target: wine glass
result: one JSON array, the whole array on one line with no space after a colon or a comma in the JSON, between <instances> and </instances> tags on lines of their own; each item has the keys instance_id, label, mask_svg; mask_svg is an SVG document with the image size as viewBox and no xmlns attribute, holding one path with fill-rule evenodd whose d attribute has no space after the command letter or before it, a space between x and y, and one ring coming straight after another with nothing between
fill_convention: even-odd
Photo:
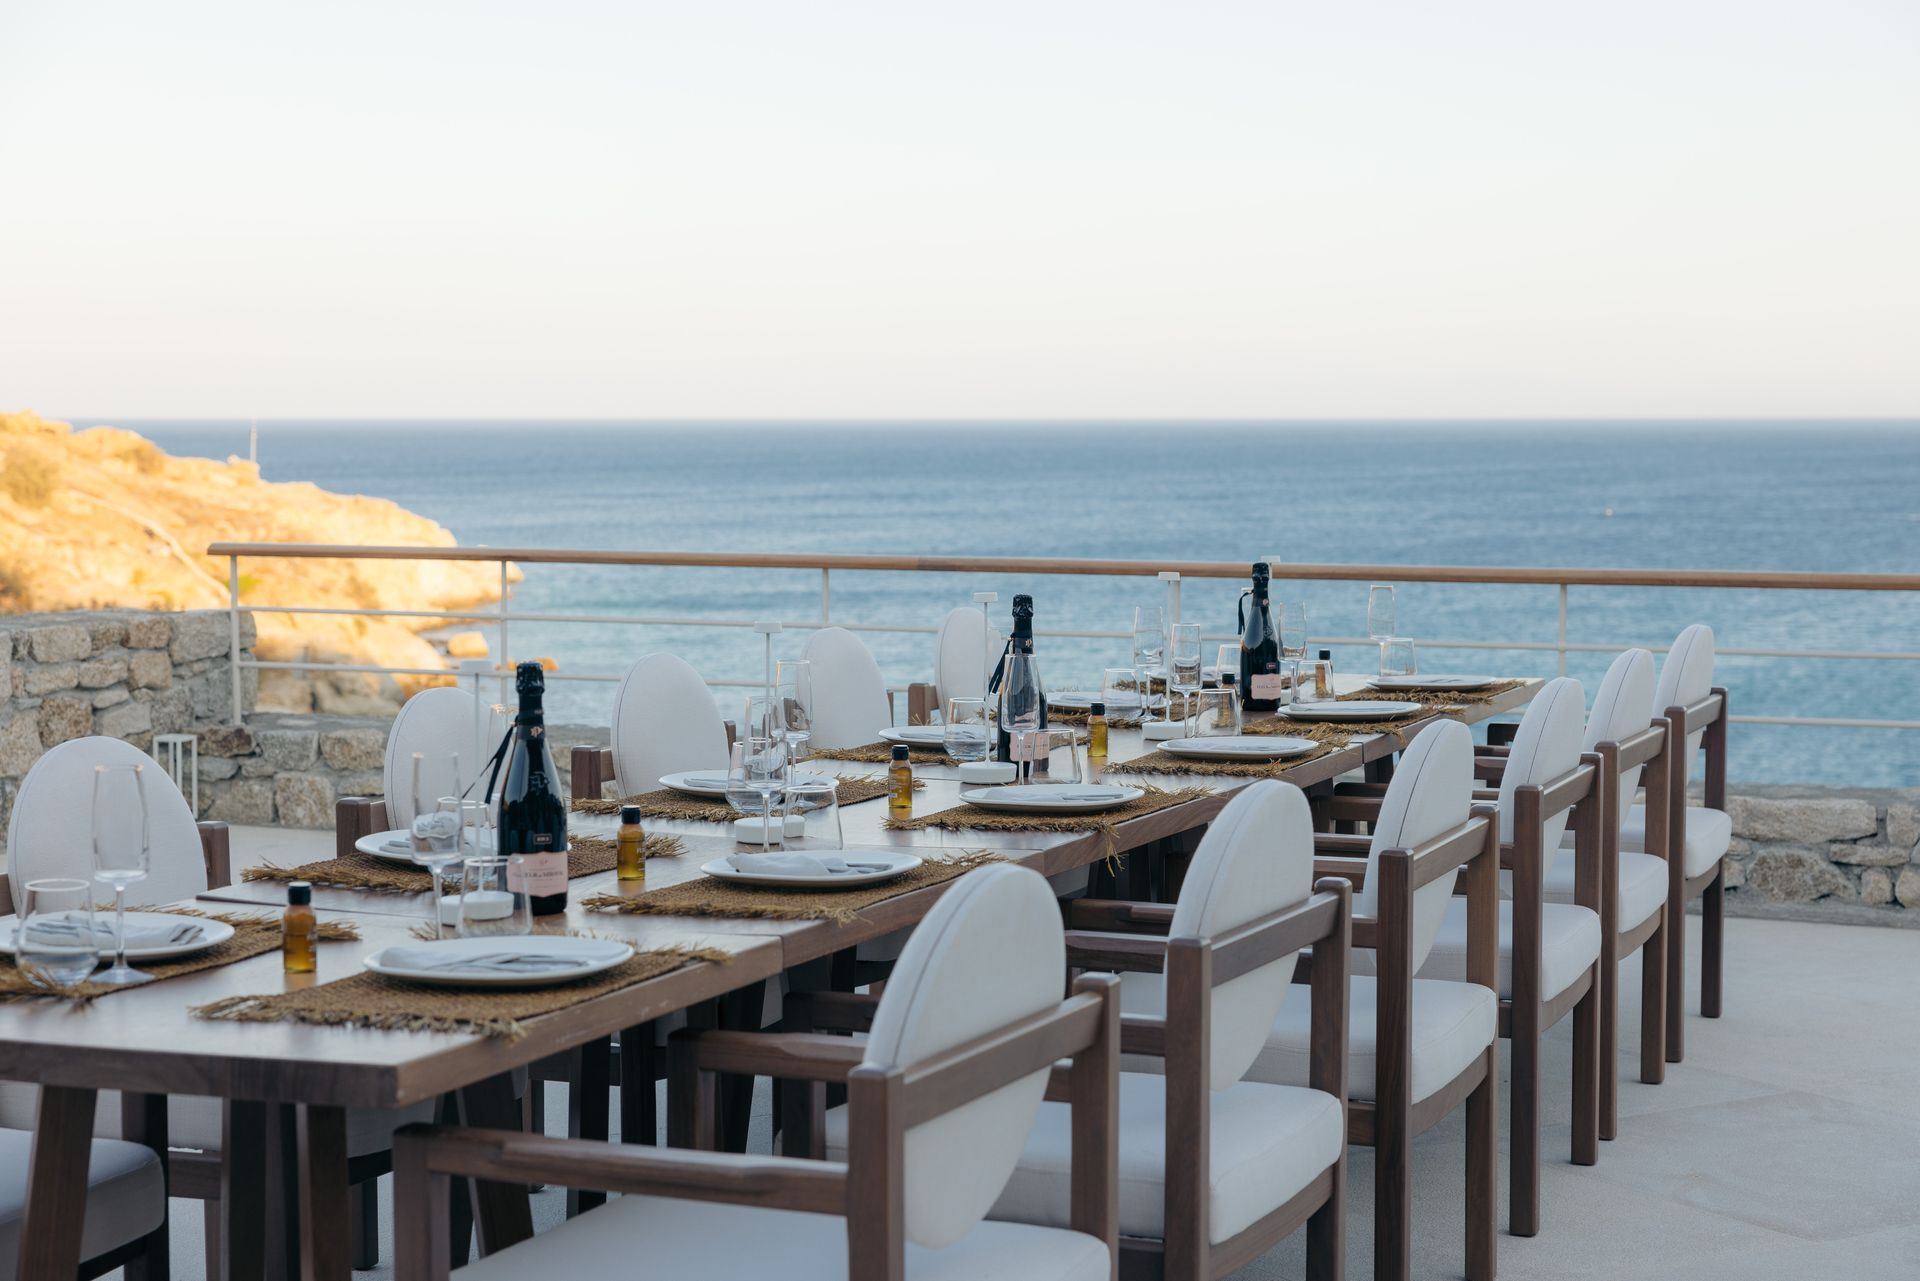
<instances>
[{"instance_id":1,"label":"wine glass","mask_svg":"<svg viewBox=\"0 0 1920 1281\"><path fill-rule=\"evenodd\" d=\"M428 869L432 877L432 901L430 919L436 938L446 937L448 924L459 925L458 908L451 923L446 918L444 878L446 869L468 856L480 854L480 835L489 820L490 808L484 801L465 799L459 796L443 796L436 799L434 810L413 820L412 862Z\"/></svg>"},{"instance_id":2,"label":"wine glass","mask_svg":"<svg viewBox=\"0 0 1920 1281\"><path fill-rule=\"evenodd\" d=\"M786 761L783 741L771 734L743 734L735 745L727 783L727 801L737 812L761 817L762 853L771 852L771 820L775 797L782 793L786 784Z\"/></svg>"},{"instance_id":3,"label":"wine glass","mask_svg":"<svg viewBox=\"0 0 1920 1281\"><path fill-rule=\"evenodd\" d=\"M1409 678L1417 675L1417 659L1414 642L1411 638L1393 637L1382 642L1382 678L1395 677Z\"/></svg>"},{"instance_id":4,"label":"wine glass","mask_svg":"<svg viewBox=\"0 0 1920 1281\"><path fill-rule=\"evenodd\" d=\"M971 697L958 697L947 700L943 731L943 744L950 758L962 763L983 761L988 756L991 742L986 699Z\"/></svg>"},{"instance_id":5,"label":"wine glass","mask_svg":"<svg viewBox=\"0 0 1920 1281\"><path fill-rule=\"evenodd\" d=\"M1140 606L1135 609L1133 624L1133 665L1139 671L1144 693L1146 681L1163 674L1166 638L1164 612L1160 606Z\"/></svg>"},{"instance_id":6,"label":"wine glass","mask_svg":"<svg viewBox=\"0 0 1920 1281\"><path fill-rule=\"evenodd\" d=\"M92 806L93 880L112 886L115 892L115 958L113 966L94 981L114 985L134 985L152 981L153 976L128 967L125 956L124 898L127 886L146 877L150 867L150 821L142 765L101 765L95 767Z\"/></svg>"},{"instance_id":7,"label":"wine glass","mask_svg":"<svg viewBox=\"0 0 1920 1281\"><path fill-rule=\"evenodd\" d=\"M1169 649L1170 671L1169 692L1181 696L1183 718L1187 715L1192 695L1202 688L1201 667L1202 629L1199 623L1175 623L1170 630L1171 638Z\"/></svg>"},{"instance_id":8,"label":"wine glass","mask_svg":"<svg viewBox=\"0 0 1920 1281\"><path fill-rule=\"evenodd\" d=\"M1388 584L1374 584L1369 587L1367 606L1367 625L1369 638L1377 642L1387 640L1395 634L1395 588Z\"/></svg>"},{"instance_id":9,"label":"wine glass","mask_svg":"<svg viewBox=\"0 0 1920 1281\"><path fill-rule=\"evenodd\" d=\"M1307 612L1304 602L1303 601L1276 602L1274 606L1282 653L1285 658L1299 659L1304 658L1308 642L1307 635Z\"/></svg>"},{"instance_id":10,"label":"wine glass","mask_svg":"<svg viewBox=\"0 0 1920 1281\"><path fill-rule=\"evenodd\" d=\"M23 907L14 936L16 963L31 980L60 988L70 988L85 980L98 967L100 947L89 882L77 879L53 878L30 881L24 888Z\"/></svg>"},{"instance_id":11,"label":"wine glass","mask_svg":"<svg viewBox=\"0 0 1920 1281\"><path fill-rule=\"evenodd\" d=\"M498 937L527 935L533 932L530 901L524 890L514 888L525 884L524 857L520 855L504 856L494 854L469 857L463 860L456 933L461 937Z\"/></svg>"},{"instance_id":12,"label":"wine glass","mask_svg":"<svg viewBox=\"0 0 1920 1281\"><path fill-rule=\"evenodd\" d=\"M776 708L785 737L790 763L806 759L811 733L811 710L813 705L812 666L810 660L779 660L776 665Z\"/></svg>"}]
</instances>

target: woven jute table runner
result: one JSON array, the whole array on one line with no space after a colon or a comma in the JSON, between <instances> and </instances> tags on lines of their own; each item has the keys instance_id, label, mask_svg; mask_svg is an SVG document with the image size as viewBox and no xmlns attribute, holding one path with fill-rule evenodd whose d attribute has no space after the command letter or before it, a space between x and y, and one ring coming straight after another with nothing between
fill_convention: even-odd
<instances>
[{"instance_id":1,"label":"woven jute table runner","mask_svg":"<svg viewBox=\"0 0 1920 1281\"><path fill-rule=\"evenodd\" d=\"M1314 749L1301 754L1274 761L1210 761L1179 757L1157 750L1129 760L1109 763L1105 768L1105 772L1156 775L1189 775L1252 778L1278 778L1294 767L1342 749L1347 745L1345 735L1317 740Z\"/></svg>"},{"instance_id":2,"label":"woven jute table runner","mask_svg":"<svg viewBox=\"0 0 1920 1281\"><path fill-rule=\"evenodd\" d=\"M218 945L177 959L129 962L133 967L159 981L225 966L281 948L283 927L278 916L254 914L214 914L186 908L146 907L137 910L223 922L235 928L234 936ZM133 990L126 986L85 982L65 989L57 986L36 975L32 968L17 965L11 957L0 961L0 1002L44 997L86 1002L117 992ZM316 937L323 942L352 941L360 937L357 925L343 921L320 921Z\"/></svg>"},{"instance_id":3,"label":"woven jute table runner","mask_svg":"<svg viewBox=\"0 0 1920 1281\"><path fill-rule=\"evenodd\" d=\"M632 805L640 808L642 817L711 822L730 822L743 816L725 800L699 797L666 788L619 799L576 798L572 807L575 812L601 816L618 815L624 806ZM839 805L845 806L881 798L888 794L890 784L882 777L859 777L838 779L836 790ZM915 787L924 786L916 779Z\"/></svg>"},{"instance_id":4,"label":"woven jute table runner","mask_svg":"<svg viewBox=\"0 0 1920 1281\"><path fill-rule=\"evenodd\" d=\"M1441 689L1418 687L1391 690L1365 689L1337 696L1339 701L1390 699L1421 702L1430 712L1486 703L1528 683L1525 679L1510 679L1500 681L1481 689L1473 690Z\"/></svg>"},{"instance_id":5,"label":"woven jute table runner","mask_svg":"<svg viewBox=\"0 0 1920 1281\"><path fill-rule=\"evenodd\" d=\"M808 758L864 763L887 764L891 762L892 744L883 741L870 744L840 749L812 749ZM909 744L909 761L916 763L955 763L942 746L923 747ZM1077 732L1076 741L1085 744L1086 734L1084 730ZM795 764L804 767L805 761L800 761Z\"/></svg>"},{"instance_id":6,"label":"woven jute table runner","mask_svg":"<svg viewBox=\"0 0 1920 1281\"><path fill-rule=\"evenodd\" d=\"M1111 838L1114 828L1127 821L1210 795L1210 790L1199 786L1170 791L1148 786L1142 796L1112 809L1087 814L1052 814L1012 813L963 804L922 816L889 818L884 825L890 830L921 830L929 828L1040 832L1104 832Z\"/></svg>"},{"instance_id":7,"label":"woven jute table runner","mask_svg":"<svg viewBox=\"0 0 1920 1281\"><path fill-rule=\"evenodd\" d=\"M927 858L916 868L900 877L865 887L834 891L753 887L707 878L628 895L598 895L584 900L585 908L623 914L785 920L789 921L824 920L843 922L853 919L861 909L894 897L951 880L981 865L1001 860L999 855L977 850L946 859Z\"/></svg>"},{"instance_id":8,"label":"woven jute table runner","mask_svg":"<svg viewBox=\"0 0 1920 1281\"><path fill-rule=\"evenodd\" d=\"M672 947L640 951L616 969L568 984L526 990L448 988L412 983L366 972L310 987L271 994L234 996L194 1009L195 1016L212 1020L242 1022L290 1022L387 1030L470 1033L517 1040L526 1034L522 1021L573 1006L666 974L694 962L725 962L730 954L717 949Z\"/></svg>"},{"instance_id":9,"label":"woven jute table runner","mask_svg":"<svg viewBox=\"0 0 1920 1281\"><path fill-rule=\"evenodd\" d=\"M270 864L245 869L241 874L244 881L306 881L327 886L397 893L429 893L433 882L429 871L356 853L289 868ZM569 836L569 880L614 869L618 857L615 841L604 837ZM684 842L673 835L646 833L643 842L643 858L674 857L684 851ZM451 874L457 879L459 874L457 864Z\"/></svg>"}]
</instances>

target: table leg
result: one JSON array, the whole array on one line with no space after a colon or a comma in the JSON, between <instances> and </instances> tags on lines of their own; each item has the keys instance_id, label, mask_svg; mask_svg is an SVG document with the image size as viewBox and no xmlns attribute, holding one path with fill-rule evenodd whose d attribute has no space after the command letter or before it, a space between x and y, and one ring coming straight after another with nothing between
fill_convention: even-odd
<instances>
[{"instance_id":1,"label":"table leg","mask_svg":"<svg viewBox=\"0 0 1920 1281\"><path fill-rule=\"evenodd\" d=\"M527 1190L525 1185L474 1180L469 1191L483 1256L491 1255L534 1235ZM463 1126L516 1131L520 1129L519 1110L513 1096L511 1075L502 1074L464 1088L458 1093L460 1121Z\"/></svg>"},{"instance_id":2,"label":"table leg","mask_svg":"<svg viewBox=\"0 0 1920 1281\"><path fill-rule=\"evenodd\" d=\"M23 1281L71 1281L79 1269L82 1226L97 1092L91 1088L41 1087L36 1126L30 1150L25 1209L19 1239L17 1275Z\"/></svg>"},{"instance_id":3,"label":"table leg","mask_svg":"<svg viewBox=\"0 0 1920 1281\"><path fill-rule=\"evenodd\" d=\"M576 1047L570 1054L568 1105L568 1137L604 1141L608 1138L610 1083L611 1038L599 1037ZM605 1192L569 1187L566 1192L566 1216L570 1218L605 1203Z\"/></svg>"},{"instance_id":4,"label":"table leg","mask_svg":"<svg viewBox=\"0 0 1920 1281\"><path fill-rule=\"evenodd\" d=\"M623 1143L656 1145L658 1141L655 1080L658 1074L658 1060L654 1024L649 1022L624 1029L620 1035L619 1075L621 1094L621 1129Z\"/></svg>"},{"instance_id":5,"label":"table leg","mask_svg":"<svg viewBox=\"0 0 1920 1281\"><path fill-rule=\"evenodd\" d=\"M342 1108L300 1105L295 1110L295 1145L300 1281L347 1281L351 1274L350 1235L340 1229L349 1222L348 1160L345 1112Z\"/></svg>"},{"instance_id":6,"label":"table leg","mask_svg":"<svg viewBox=\"0 0 1920 1281\"><path fill-rule=\"evenodd\" d=\"M242 1278L263 1276L266 1269L266 1237L264 1229L267 1215L266 1160L268 1106L259 1101L227 1099L223 1105L221 1192L219 1203L223 1241L223 1271L227 1277Z\"/></svg>"},{"instance_id":7,"label":"table leg","mask_svg":"<svg viewBox=\"0 0 1920 1281\"><path fill-rule=\"evenodd\" d=\"M140 1094L123 1092L121 1096L121 1135L126 1140L140 1143L154 1151L161 1161L163 1181L168 1177L168 1096L157 1094ZM126 1281L170 1281L170 1246L167 1220L163 1219L161 1225L143 1241L142 1253L125 1265Z\"/></svg>"},{"instance_id":8,"label":"table leg","mask_svg":"<svg viewBox=\"0 0 1920 1281\"><path fill-rule=\"evenodd\" d=\"M747 1147L755 1078L736 1074L719 1074L717 1080L717 1150L744 1153ZM755 983L725 995L720 999L719 1024L722 1029L738 1031L759 1031L764 1006L763 984Z\"/></svg>"}]
</instances>

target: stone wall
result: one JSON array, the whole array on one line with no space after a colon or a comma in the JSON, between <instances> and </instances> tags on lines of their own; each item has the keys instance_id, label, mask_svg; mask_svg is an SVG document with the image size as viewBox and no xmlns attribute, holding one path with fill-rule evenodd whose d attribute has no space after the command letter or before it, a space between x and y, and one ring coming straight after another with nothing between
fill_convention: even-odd
<instances>
[{"instance_id":1,"label":"stone wall","mask_svg":"<svg viewBox=\"0 0 1920 1281\"><path fill-rule=\"evenodd\" d=\"M1783 785L1729 788L1728 805L1735 835L1726 865L1729 911L1734 913L1920 926L1920 788L1882 790Z\"/></svg>"},{"instance_id":2,"label":"stone wall","mask_svg":"<svg viewBox=\"0 0 1920 1281\"><path fill-rule=\"evenodd\" d=\"M156 733L206 733L232 720L229 616L224 611L154 612L117 609L0 617L0 834L4 829L20 780L44 751L64 741L92 734L118 737L148 750ZM242 714L251 711L257 684L253 670L243 671ZM242 615L242 644L250 650L255 635L251 617Z\"/></svg>"}]
</instances>

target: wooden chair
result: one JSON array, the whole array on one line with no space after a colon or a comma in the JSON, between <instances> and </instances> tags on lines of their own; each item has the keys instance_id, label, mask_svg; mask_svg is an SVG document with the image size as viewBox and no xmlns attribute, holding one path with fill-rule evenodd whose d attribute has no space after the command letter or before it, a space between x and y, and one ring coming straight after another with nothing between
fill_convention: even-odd
<instances>
[{"instance_id":1,"label":"wooden chair","mask_svg":"<svg viewBox=\"0 0 1920 1281\"><path fill-rule=\"evenodd\" d=\"M57 1205L56 1214L84 1216L77 1278L86 1281L129 1265L145 1265L145 1276L166 1276L166 1173L163 1155L142 1143L110 1139L92 1140L85 1171L71 1174L84 1200L81 1205ZM26 1190L36 1134L17 1129L0 1129L0 1281L14 1281L22 1264L42 1268L66 1266L46 1252L47 1242L26 1224ZM83 1111L77 1118L39 1117L37 1125L88 1124Z\"/></svg>"},{"instance_id":2,"label":"wooden chair","mask_svg":"<svg viewBox=\"0 0 1920 1281\"><path fill-rule=\"evenodd\" d=\"M816 631L808 641L801 656L812 664L811 747L823 749L839 749L874 743L881 730L892 723L893 713L890 697L879 668L866 644L854 633L843 628L831 627Z\"/></svg>"},{"instance_id":3,"label":"wooden chair","mask_svg":"<svg viewBox=\"0 0 1920 1281\"><path fill-rule=\"evenodd\" d=\"M908 724L926 724L945 707L946 700L958 697L984 697L990 673L1004 646L1004 638L985 621L979 606L954 608L943 619L936 634L932 682L916 682L908 686Z\"/></svg>"},{"instance_id":4,"label":"wooden chair","mask_svg":"<svg viewBox=\"0 0 1920 1281\"><path fill-rule=\"evenodd\" d=\"M1464 725L1441 721L1422 731L1410 744L1376 813L1372 837L1317 835L1316 875L1341 877L1354 884L1347 1095L1347 1142L1375 1147L1375 1275L1383 1281L1404 1281L1411 1273L1411 1140L1463 1104L1466 1108L1466 1276L1472 1281L1492 1281L1496 1271L1498 1030L1497 976L1499 836L1496 809L1472 803L1472 739ZM1247 1076L1253 1080L1292 1085L1311 1083L1315 1069L1313 1019L1319 996L1284 1004ZM1468 907L1467 982L1418 978L1463 871Z\"/></svg>"},{"instance_id":5,"label":"wooden chair","mask_svg":"<svg viewBox=\"0 0 1920 1281\"><path fill-rule=\"evenodd\" d=\"M748 1072L847 1087L852 1148L844 1165L787 1156L739 1156L549 1139L504 1131L417 1128L398 1137L397 1245L399 1281L445 1281L450 1178L457 1176L500 1184L577 1183L625 1195L536 1238L520 1199L510 1223L482 1221L491 1252L458 1274L465 1281L550 1275L625 1276L638 1256L662 1276L915 1281L1112 1281L1115 1275L1115 1073L1119 1047L1118 986L1111 977L1088 976L1060 998L1065 953L1057 909L1040 876L1004 864L980 869L949 886L913 938L861 1044L832 1036L713 1032L676 1033L671 1086L676 1144L710 1147L715 1073ZM1043 1095L1052 1092L1072 1102L1072 1223L1068 1229L982 1221L1021 1152Z\"/></svg>"},{"instance_id":6,"label":"wooden chair","mask_svg":"<svg viewBox=\"0 0 1920 1281\"><path fill-rule=\"evenodd\" d=\"M488 708L482 717L475 697L468 689L437 687L420 691L407 700L389 728L383 762L386 815L381 830L409 828L414 818L413 755L421 754L421 795L423 799L464 793L478 800L486 788L483 772L505 730L501 715ZM454 776L449 758L458 754L459 776Z\"/></svg>"},{"instance_id":7,"label":"wooden chair","mask_svg":"<svg viewBox=\"0 0 1920 1281\"><path fill-rule=\"evenodd\" d=\"M1583 692L1578 681L1560 677L1547 683L1530 703L1507 758L1480 771L1497 774L1505 896L1499 906L1500 1034L1511 1041L1510 1232L1525 1237L1538 1233L1540 1213L1541 1050L1544 1031L1571 1015L1574 1029L1572 1159L1578 1165L1597 1161L1599 1112L1600 959L1602 954L1600 813L1607 796L1598 755L1582 756ZM1458 980L1466 976L1468 947L1468 905L1458 899L1450 902L1421 975ZM1576 877L1575 904L1546 903L1542 884L1556 862L1570 820L1574 824ZM1336 801L1336 809L1350 817L1370 802Z\"/></svg>"},{"instance_id":8,"label":"wooden chair","mask_svg":"<svg viewBox=\"0 0 1920 1281\"><path fill-rule=\"evenodd\" d=\"M1598 756L1612 802L1600 807L1599 849L1601 938L1613 941L1603 953L1600 975L1600 1139L1611 1140L1618 1135L1617 1052L1620 962L1638 950L1642 958L1639 1080L1652 1085L1664 1081L1665 988L1668 864L1659 854L1620 850L1620 829L1635 800L1645 770L1649 809L1664 815L1667 784L1666 722L1648 717L1654 684L1654 660L1647 650L1625 650L1611 665L1594 699L1582 744L1584 751ZM1573 858L1555 860L1543 881L1548 903L1576 902L1577 867L1583 857L1576 849ZM1575 843L1564 837L1563 849Z\"/></svg>"}]
</instances>

